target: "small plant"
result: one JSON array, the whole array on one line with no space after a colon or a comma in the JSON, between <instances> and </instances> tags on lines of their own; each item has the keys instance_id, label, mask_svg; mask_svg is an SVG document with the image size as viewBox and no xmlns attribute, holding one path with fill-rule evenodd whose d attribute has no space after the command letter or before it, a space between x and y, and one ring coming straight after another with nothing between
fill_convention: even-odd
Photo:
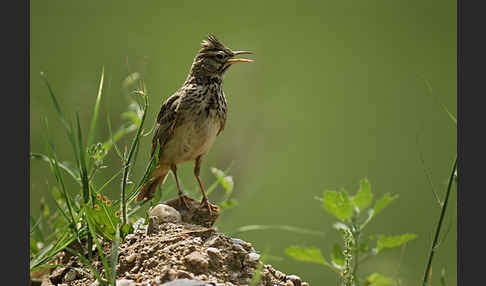
<instances>
[{"instance_id":1,"label":"small plant","mask_svg":"<svg viewBox=\"0 0 486 286\"><path fill-rule=\"evenodd\" d=\"M118 247L128 233L132 233L145 220L136 214L143 204L132 204L139 189L148 178L155 167L159 147L150 159L144 173L136 185L132 180L132 170L137 158L141 138L145 135L143 129L148 106L148 97L145 85L138 73L130 74L122 84L130 100L128 111L120 115L126 121L113 133L109 116L107 122L109 137L97 142L95 131L98 126L104 79L104 71L102 71L97 95L89 131L84 141L78 114L73 122L66 117L46 76L42 75L57 114L72 148L73 162L59 160L49 130L47 119L45 121L45 131L46 153L31 153L29 158L47 163L58 184L51 189L52 197L56 208L51 211L44 199L40 201L41 213L39 218L30 217L30 272L40 274L51 268L64 267L56 262L56 255L64 250L75 256L88 268L101 285L116 285L116 266L118 262ZM220 209L224 210L237 205L237 201L231 198L233 190L233 178L224 171L212 167L212 172L217 179L208 189L207 194L212 193L220 184L223 188L224 194L223 200L219 203ZM120 194L118 199L110 199L106 193L108 188L115 187L112 183L117 179L121 182L119 186ZM126 135L133 132L136 132L129 145L124 148L123 153L116 143ZM106 157L113 150L121 161L121 166L107 166ZM156 196L148 202L153 205L157 204L168 191L158 191ZM98 175L103 172L112 172L108 180L103 180L99 185ZM66 176L78 184L76 188L68 188L66 182ZM101 274L92 264L99 260L102 264ZM75 268L81 272L85 270Z\"/></svg>"},{"instance_id":2,"label":"small plant","mask_svg":"<svg viewBox=\"0 0 486 286\"><path fill-rule=\"evenodd\" d=\"M366 178L361 180L359 190L353 197L343 189L336 191L325 190L321 200L323 209L338 219L333 228L339 231L343 240L343 247L338 243L334 243L329 259L325 259L320 249L315 247L290 246L284 251L287 255L299 261L316 263L327 267L338 275L340 285L351 286L357 285L370 286L380 286L396 284L394 280L378 273L373 273L365 277L361 277L358 272L360 265L371 257L376 256L386 250L398 247L415 238L415 234L408 233L401 235L390 236L384 235L373 235L365 236L364 231L369 222L386 208L392 202L399 196L387 193L373 204L373 195L370 184ZM372 246L373 241L377 242Z\"/></svg>"}]
</instances>

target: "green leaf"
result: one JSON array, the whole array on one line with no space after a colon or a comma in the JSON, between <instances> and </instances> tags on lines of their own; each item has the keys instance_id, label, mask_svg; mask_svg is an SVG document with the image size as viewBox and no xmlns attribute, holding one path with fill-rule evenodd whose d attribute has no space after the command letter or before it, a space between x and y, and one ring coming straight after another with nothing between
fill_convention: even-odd
<instances>
[{"instance_id":1,"label":"green leaf","mask_svg":"<svg viewBox=\"0 0 486 286\"><path fill-rule=\"evenodd\" d=\"M326 266L332 267L324 258L319 248L313 247L308 248L297 246L292 246L285 249L285 254L293 258L298 261L306 262L310 262L320 264Z\"/></svg>"},{"instance_id":2,"label":"green leaf","mask_svg":"<svg viewBox=\"0 0 486 286\"><path fill-rule=\"evenodd\" d=\"M370 275L369 275L362 285L367 286L383 286L392 285L393 283L393 279L384 276L378 273L374 273Z\"/></svg>"},{"instance_id":3,"label":"green leaf","mask_svg":"<svg viewBox=\"0 0 486 286\"><path fill-rule=\"evenodd\" d=\"M223 210L228 209L234 207L238 205L238 203L237 201L233 199L229 199L224 201L220 204L219 203L220 210Z\"/></svg>"},{"instance_id":4,"label":"green leaf","mask_svg":"<svg viewBox=\"0 0 486 286\"><path fill-rule=\"evenodd\" d=\"M120 232L121 237L125 238L129 233L133 233L134 232L134 228L132 224L126 224L121 227L121 234Z\"/></svg>"},{"instance_id":5,"label":"green leaf","mask_svg":"<svg viewBox=\"0 0 486 286\"><path fill-rule=\"evenodd\" d=\"M363 178L360 183L360 187L358 192L352 199L353 202L360 211L364 210L364 209L370 205L372 201L373 195L371 191L371 187L370 184L366 178Z\"/></svg>"},{"instance_id":6,"label":"green leaf","mask_svg":"<svg viewBox=\"0 0 486 286\"><path fill-rule=\"evenodd\" d=\"M328 212L338 218L339 220L344 221L348 220L353 214L353 205L347 193L343 190L339 191L340 192L334 191L325 191L323 198L323 203L322 207Z\"/></svg>"},{"instance_id":7,"label":"green leaf","mask_svg":"<svg viewBox=\"0 0 486 286\"><path fill-rule=\"evenodd\" d=\"M234 184L232 177L233 176L226 176L225 172L219 169L213 167L212 166L211 171L217 178L224 189L227 197L231 194L233 190Z\"/></svg>"},{"instance_id":8,"label":"green leaf","mask_svg":"<svg viewBox=\"0 0 486 286\"><path fill-rule=\"evenodd\" d=\"M333 224L333 228L339 231L344 231L346 232L350 230L348 226L342 223L338 222L337 222Z\"/></svg>"},{"instance_id":9,"label":"green leaf","mask_svg":"<svg viewBox=\"0 0 486 286\"><path fill-rule=\"evenodd\" d=\"M379 236L377 243L377 251L379 252L385 249L390 248L396 248L409 241L416 238L417 236L416 234L406 233L406 234L394 236L382 236L384 235Z\"/></svg>"},{"instance_id":10,"label":"green leaf","mask_svg":"<svg viewBox=\"0 0 486 286\"><path fill-rule=\"evenodd\" d=\"M373 216L375 216L385 208L394 200L398 198L398 194L393 196L388 193L386 193L382 198L375 202L375 204L373 210Z\"/></svg>"},{"instance_id":11,"label":"green leaf","mask_svg":"<svg viewBox=\"0 0 486 286\"><path fill-rule=\"evenodd\" d=\"M340 267L344 266L344 259L343 250L339 244L335 243L333 246L333 250L331 254L331 259L333 263Z\"/></svg>"}]
</instances>

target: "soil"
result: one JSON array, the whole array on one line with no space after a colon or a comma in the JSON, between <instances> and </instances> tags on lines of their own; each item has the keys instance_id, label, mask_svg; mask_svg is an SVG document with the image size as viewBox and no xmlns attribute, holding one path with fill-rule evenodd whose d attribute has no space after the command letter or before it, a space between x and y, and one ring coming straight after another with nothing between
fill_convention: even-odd
<instances>
[{"instance_id":1,"label":"soil","mask_svg":"<svg viewBox=\"0 0 486 286\"><path fill-rule=\"evenodd\" d=\"M207 285L225 286L238 285L250 285L255 275L259 286L309 286L296 275L287 275L260 261L260 256L250 243L237 238L231 238L211 227L219 214L218 206L212 206L211 213L192 200L188 200L189 210L181 207L177 198L163 203L173 207L180 213L179 222L170 222L174 219L158 219L151 217L149 224L140 228L133 233L128 235L120 245L117 269L117 285L135 286L174 285L186 286ZM82 264L77 257L61 251L54 262L67 267L57 268L43 277L42 286L58 285L67 286L79 286L83 285L94 286L99 285L91 275L89 269ZM96 260L92 265L105 277L102 263ZM110 244L104 242L105 255L110 256Z\"/></svg>"}]
</instances>

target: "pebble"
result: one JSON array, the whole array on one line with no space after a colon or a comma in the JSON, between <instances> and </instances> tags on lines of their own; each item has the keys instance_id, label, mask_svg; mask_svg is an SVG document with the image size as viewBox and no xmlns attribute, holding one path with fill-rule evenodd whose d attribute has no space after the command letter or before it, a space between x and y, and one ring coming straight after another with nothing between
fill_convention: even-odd
<instances>
[{"instance_id":1,"label":"pebble","mask_svg":"<svg viewBox=\"0 0 486 286\"><path fill-rule=\"evenodd\" d=\"M239 252L247 252L243 246L239 244L233 244L233 249Z\"/></svg>"},{"instance_id":2,"label":"pebble","mask_svg":"<svg viewBox=\"0 0 486 286\"><path fill-rule=\"evenodd\" d=\"M276 270L274 274L275 277L280 280L286 276L281 272L277 270Z\"/></svg>"},{"instance_id":3,"label":"pebble","mask_svg":"<svg viewBox=\"0 0 486 286\"><path fill-rule=\"evenodd\" d=\"M138 265L134 266L130 271L132 273L136 273L138 271L139 267Z\"/></svg>"},{"instance_id":4,"label":"pebble","mask_svg":"<svg viewBox=\"0 0 486 286\"><path fill-rule=\"evenodd\" d=\"M199 280L183 279L178 279L176 280L162 284L161 286L211 286L216 285L213 283L207 283L203 281Z\"/></svg>"},{"instance_id":5,"label":"pebble","mask_svg":"<svg viewBox=\"0 0 486 286\"><path fill-rule=\"evenodd\" d=\"M207 272L209 264L208 260L206 257L206 255L200 252L196 251L194 251L184 257L184 261L191 270L192 272L196 274L203 273Z\"/></svg>"},{"instance_id":6,"label":"pebble","mask_svg":"<svg viewBox=\"0 0 486 286\"><path fill-rule=\"evenodd\" d=\"M150 212L149 217L152 216L158 217L160 223L164 223L168 222L177 223L182 221L180 213L177 210L170 206L163 204L158 204L158 205L151 209Z\"/></svg>"},{"instance_id":7,"label":"pebble","mask_svg":"<svg viewBox=\"0 0 486 286\"><path fill-rule=\"evenodd\" d=\"M116 286L136 286L135 281L126 279L120 279L122 280L117 280L116 282Z\"/></svg>"},{"instance_id":8,"label":"pebble","mask_svg":"<svg viewBox=\"0 0 486 286\"><path fill-rule=\"evenodd\" d=\"M240 239L236 238L231 238L231 242L232 240L233 244L237 244L242 246L243 247L248 251L249 251L253 248L252 247L251 243L249 243Z\"/></svg>"},{"instance_id":9,"label":"pebble","mask_svg":"<svg viewBox=\"0 0 486 286\"><path fill-rule=\"evenodd\" d=\"M180 278L186 278L191 279L195 277L190 273L186 271L182 270L178 270L177 273L177 277Z\"/></svg>"},{"instance_id":10,"label":"pebble","mask_svg":"<svg viewBox=\"0 0 486 286\"><path fill-rule=\"evenodd\" d=\"M70 269L65 275L63 279L63 282L69 282L73 281L77 278L77 274L78 274L76 270L72 269Z\"/></svg>"},{"instance_id":11,"label":"pebble","mask_svg":"<svg viewBox=\"0 0 486 286\"><path fill-rule=\"evenodd\" d=\"M302 286L301 278L299 276L295 275L290 275L286 276L286 277L288 281L289 280L293 282L293 285L298 286Z\"/></svg>"},{"instance_id":12,"label":"pebble","mask_svg":"<svg viewBox=\"0 0 486 286\"><path fill-rule=\"evenodd\" d=\"M172 280L176 279L177 275L177 272L173 269L169 269L165 276L166 279L168 280Z\"/></svg>"},{"instance_id":13,"label":"pebble","mask_svg":"<svg viewBox=\"0 0 486 286\"><path fill-rule=\"evenodd\" d=\"M260 255L256 253L252 252L248 254L248 257L249 261L255 262L259 260L260 259Z\"/></svg>"},{"instance_id":14,"label":"pebble","mask_svg":"<svg viewBox=\"0 0 486 286\"><path fill-rule=\"evenodd\" d=\"M128 234L125 238L126 241L130 241L131 242L136 240L137 239L136 235L132 233L133 234Z\"/></svg>"},{"instance_id":15,"label":"pebble","mask_svg":"<svg viewBox=\"0 0 486 286\"><path fill-rule=\"evenodd\" d=\"M212 247L216 247L222 245L223 243L222 239L217 235L214 235L206 240L205 245Z\"/></svg>"},{"instance_id":16,"label":"pebble","mask_svg":"<svg viewBox=\"0 0 486 286\"><path fill-rule=\"evenodd\" d=\"M126 262L131 263L136 260L137 254L135 253L133 253L131 254L125 258Z\"/></svg>"},{"instance_id":17,"label":"pebble","mask_svg":"<svg viewBox=\"0 0 486 286\"><path fill-rule=\"evenodd\" d=\"M215 257L222 258L221 252L218 248L210 247L208 249L207 247L207 252L209 256L213 256Z\"/></svg>"}]
</instances>

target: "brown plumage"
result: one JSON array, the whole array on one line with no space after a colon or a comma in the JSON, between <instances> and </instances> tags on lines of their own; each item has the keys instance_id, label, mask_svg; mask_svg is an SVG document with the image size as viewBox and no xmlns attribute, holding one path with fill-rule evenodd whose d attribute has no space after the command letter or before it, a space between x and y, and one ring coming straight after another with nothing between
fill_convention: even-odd
<instances>
[{"instance_id":1,"label":"brown plumage","mask_svg":"<svg viewBox=\"0 0 486 286\"><path fill-rule=\"evenodd\" d=\"M177 175L177 165L189 161L195 160L194 173L199 184L203 197L201 204L205 204L211 212L205 191L199 176L202 158L210 149L216 137L224 129L227 115L226 99L222 87L222 83L225 73L232 64L239 62L251 62L253 60L233 58L237 55L251 53L243 51L232 51L210 34L207 39L202 42L201 47L194 60L187 78L182 87L164 102L158 115L152 143L151 156L153 155L158 142L160 146L158 164L150 179L142 187L137 197L137 201L152 198L159 185L165 182L169 171L173 172L178 190L179 197L183 205L187 206L181 190Z\"/></svg>"}]
</instances>

